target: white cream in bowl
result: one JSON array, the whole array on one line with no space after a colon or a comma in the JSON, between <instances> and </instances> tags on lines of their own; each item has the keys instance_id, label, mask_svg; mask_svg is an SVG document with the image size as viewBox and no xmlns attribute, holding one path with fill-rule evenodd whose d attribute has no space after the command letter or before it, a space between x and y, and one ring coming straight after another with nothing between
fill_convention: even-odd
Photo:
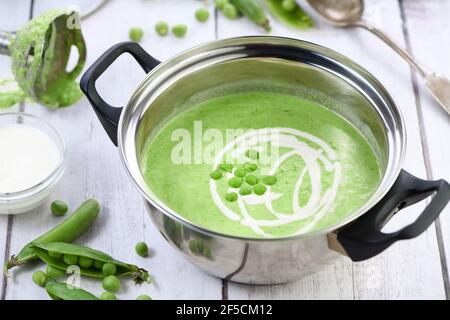
<instances>
[{"instance_id":1,"label":"white cream in bowl","mask_svg":"<svg viewBox=\"0 0 450 320\"><path fill-rule=\"evenodd\" d=\"M60 153L56 144L47 134L40 130L27 125L15 124L0 125L0 193L12 193L26 190L35 186L42 182L49 177L61 162L61 158Z\"/></svg>"},{"instance_id":2,"label":"white cream in bowl","mask_svg":"<svg viewBox=\"0 0 450 320\"><path fill-rule=\"evenodd\" d=\"M60 133L47 121L36 116L20 112L0 114L0 214L19 214L31 211L46 202L65 171L66 148L64 140Z\"/></svg>"}]
</instances>

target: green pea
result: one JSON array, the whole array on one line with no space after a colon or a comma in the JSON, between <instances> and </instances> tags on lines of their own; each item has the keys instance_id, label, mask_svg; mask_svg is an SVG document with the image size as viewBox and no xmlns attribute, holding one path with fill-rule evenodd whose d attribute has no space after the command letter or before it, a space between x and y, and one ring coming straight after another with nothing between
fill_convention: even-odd
<instances>
[{"instance_id":1,"label":"green pea","mask_svg":"<svg viewBox=\"0 0 450 320\"><path fill-rule=\"evenodd\" d=\"M110 275L110 276L105 277L102 282L102 288L107 291L110 292L114 293L120 290L121 286L119 279L115 276L114 275Z\"/></svg>"},{"instance_id":2,"label":"green pea","mask_svg":"<svg viewBox=\"0 0 450 320\"><path fill-rule=\"evenodd\" d=\"M238 177L235 177L231 178L228 182L229 186L231 186L233 188L238 188L242 185L243 179Z\"/></svg>"},{"instance_id":3,"label":"green pea","mask_svg":"<svg viewBox=\"0 0 450 320\"><path fill-rule=\"evenodd\" d=\"M205 246L203 249L203 256L209 259L213 258L212 257L212 252L210 248Z\"/></svg>"},{"instance_id":4,"label":"green pea","mask_svg":"<svg viewBox=\"0 0 450 320\"><path fill-rule=\"evenodd\" d=\"M233 165L231 164L221 164L219 167L220 170L225 172L229 172L231 173L233 169Z\"/></svg>"},{"instance_id":5,"label":"green pea","mask_svg":"<svg viewBox=\"0 0 450 320\"><path fill-rule=\"evenodd\" d=\"M117 268L115 264L111 263L105 263L102 268L102 273L107 276L111 276L116 274L117 270Z\"/></svg>"},{"instance_id":6,"label":"green pea","mask_svg":"<svg viewBox=\"0 0 450 320\"><path fill-rule=\"evenodd\" d=\"M52 215L57 216L64 216L68 211L68 206L65 202L58 200L51 202L51 209Z\"/></svg>"},{"instance_id":7,"label":"green pea","mask_svg":"<svg viewBox=\"0 0 450 320\"><path fill-rule=\"evenodd\" d=\"M137 297L136 300L152 300L152 298L150 296L146 295L141 295Z\"/></svg>"},{"instance_id":8,"label":"green pea","mask_svg":"<svg viewBox=\"0 0 450 320\"><path fill-rule=\"evenodd\" d=\"M175 36L179 38L183 38L186 34L188 29L186 25L182 24L179 24L172 27L172 32Z\"/></svg>"},{"instance_id":9,"label":"green pea","mask_svg":"<svg viewBox=\"0 0 450 320\"><path fill-rule=\"evenodd\" d=\"M100 297L102 301L103 300L117 300L117 296L113 293L109 292L103 292Z\"/></svg>"},{"instance_id":10,"label":"green pea","mask_svg":"<svg viewBox=\"0 0 450 320\"><path fill-rule=\"evenodd\" d=\"M62 259L63 255L63 254L56 252L48 252L48 255L53 258L58 259Z\"/></svg>"},{"instance_id":11,"label":"green pea","mask_svg":"<svg viewBox=\"0 0 450 320\"><path fill-rule=\"evenodd\" d=\"M250 187L246 186L241 186L240 191L239 189L239 194L244 196L247 195L251 194L252 193L252 189Z\"/></svg>"},{"instance_id":12,"label":"green pea","mask_svg":"<svg viewBox=\"0 0 450 320\"><path fill-rule=\"evenodd\" d=\"M217 180L221 179L223 175L221 170L217 169L218 170L214 170L210 175L212 179Z\"/></svg>"},{"instance_id":13,"label":"green pea","mask_svg":"<svg viewBox=\"0 0 450 320\"><path fill-rule=\"evenodd\" d=\"M297 10L297 5L295 1L296 0L283 0L282 3L282 7L284 11L289 12L293 12L296 8Z\"/></svg>"},{"instance_id":14,"label":"green pea","mask_svg":"<svg viewBox=\"0 0 450 320\"><path fill-rule=\"evenodd\" d=\"M263 195L266 191L267 189L265 185L261 184L257 184L256 186L255 184L254 190L255 194L259 195Z\"/></svg>"},{"instance_id":15,"label":"green pea","mask_svg":"<svg viewBox=\"0 0 450 320\"><path fill-rule=\"evenodd\" d=\"M196 19L200 22L204 22L208 21L210 14L208 10L204 8L200 8L196 10L195 15Z\"/></svg>"},{"instance_id":16,"label":"green pea","mask_svg":"<svg viewBox=\"0 0 450 320\"><path fill-rule=\"evenodd\" d=\"M233 202L237 201L238 198L238 194L234 192L232 192L227 194L226 193L225 200L229 202Z\"/></svg>"},{"instance_id":17,"label":"green pea","mask_svg":"<svg viewBox=\"0 0 450 320\"><path fill-rule=\"evenodd\" d=\"M244 166L245 170L249 171L250 172L256 171L257 167L257 165L252 163L246 163Z\"/></svg>"},{"instance_id":18,"label":"green pea","mask_svg":"<svg viewBox=\"0 0 450 320\"><path fill-rule=\"evenodd\" d=\"M77 265L79 261L79 257L74 255L69 255L67 254L63 256L63 259L64 263L70 266L73 265Z\"/></svg>"},{"instance_id":19,"label":"green pea","mask_svg":"<svg viewBox=\"0 0 450 320\"><path fill-rule=\"evenodd\" d=\"M238 11L236 7L232 4L231 3L227 3L223 8L223 12L224 16L228 18L229 19L233 20L237 18L238 16Z\"/></svg>"},{"instance_id":20,"label":"green pea","mask_svg":"<svg viewBox=\"0 0 450 320\"><path fill-rule=\"evenodd\" d=\"M162 36L166 36L169 32L169 26L167 22L163 21L160 21L155 24L155 30L158 35Z\"/></svg>"},{"instance_id":21,"label":"green pea","mask_svg":"<svg viewBox=\"0 0 450 320\"><path fill-rule=\"evenodd\" d=\"M197 242L198 241L192 240L190 241L189 242L189 247L190 251L194 254L198 254L199 252L199 250Z\"/></svg>"},{"instance_id":22,"label":"green pea","mask_svg":"<svg viewBox=\"0 0 450 320\"><path fill-rule=\"evenodd\" d=\"M50 277L56 279L57 279L65 275L66 274L65 271L58 268L54 267L50 265L47 265L46 270L46 274Z\"/></svg>"},{"instance_id":23,"label":"green pea","mask_svg":"<svg viewBox=\"0 0 450 320\"><path fill-rule=\"evenodd\" d=\"M239 168L237 168L234 173L235 176L238 177L242 178L245 177L246 173L247 173L245 169L246 168L241 167Z\"/></svg>"},{"instance_id":24,"label":"green pea","mask_svg":"<svg viewBox=\"0 0 450 320\"><path fill-rule=\"evenodd\" d=\"M245 179L246 182L250 185L255 185L259 182L259 178L253 175L248 175Z\"/></svg>"},{"instance_id":25,"label":"green pea","mask_svg":"<svg viewBox=\"0 0 450 320\"><path fill-rule=\"evenodd\" d=\"M250 150L246 151L245 155L250 159L255 160L259 159L259 152L255 150Z\"/></svg>"},{"instance_id":26,"label":"green pea","mask_svg":"<svg viewBox=\"0 0 450 320\"><path fill-rule=\"evenodd\" d=\"M94 267L99 270L102 270L103 268L104 262L100 261L94 261Z\"/></svg>"},{"instance_id":27,"label":"green pea","mask_svg":"<svg viewBox=\"0 0 450 320\"><path fill-rule=\"evenodd\" d=\"M42 271L38 271L34 273L33 272L32 278L33 282L37 285L41 287L43 287L46 285L47 279L47 274Z\"/></svg>"},{"instance_id":28,"label":"green pea","mask_svg":"<svg viewBox=\"0 0 450 320\"><path fill-rule=\"evenodd\" d=\"M225 6L225 5L229 3L229 0L215 0L215 7L220 10L223 10Z\"/></svg>"},{"instance_id":29,"label":"green pea","mask_svg":"<svg viewBox=\"0 0 450 320\"><path fill-rule=\"evenodd\" d=\"M275 184L276 184L277 180L278 179L274 176L267 176L263 177L263 180L264 184L271 186Z\"/></svg>"},{"instance_id":30,"label":"green pea","mask_svg":"<svg viewBox=\"0 0 450 320\"><path fill-rule=\"evenodd\" d=\"M80 267L85 268L91 268L94 264L94 260L88 257L80 257L79 259L79 263L78 263Z\"/></svg>"},{"instance_id":31,"label":"green pea","mask_svg":"<svg viewBox=\"0 0 450 320\"><path fill-rule=\"evenodd\" d=\"M144 242L138 242L135 246L135 250L138 255L142 257L146 257L148 256L148 252L149 250L147 244Z\"/></svg>"},{"instance_id":32,"label":"green pea","mask_svg":"<svg viewBox=\"0 0 450 320\"><path fill-rule=\"evenodd\" d=\"M129 30L129 36L130 40L137 42L139 42L142 40L144 33L142 29L138 27L134 27Z\"/></svg>"}]
</instances>

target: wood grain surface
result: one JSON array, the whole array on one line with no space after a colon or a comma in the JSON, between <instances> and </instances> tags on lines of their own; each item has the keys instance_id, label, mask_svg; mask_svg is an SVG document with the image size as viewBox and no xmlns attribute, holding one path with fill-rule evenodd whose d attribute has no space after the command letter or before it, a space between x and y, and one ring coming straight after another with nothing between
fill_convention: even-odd
<instances>
[{"instance_id":1,"label":"wood grain surface","mask_svg":"<svg viewBox=\"0 0 450 320\"><path fill-rule=\"evenodd\" d=\"M78 241L105 251L116 257L149 268L155 279L155 284L136 287L126 281L120 295L121 299L133 299L140 294L147 293L159 299L450 299L448 272L450 257L450 206L435 225L417 239L398 243L377 257L361 263L353 263L344 257L318 273L291 284L272 286L253 286L230 283L206 275L187 262L171 248L152 225L144 209L141 197L128 178L122 165L117 150L110 142L87 101L83 100L75 106L53 112L33 103L25 103L21 109L49 120L61 131L68 145L67 170L51 199L65 199L73 209L88 197L96 197L102 204L102 212L94 227ZM404 168L419 177L433 179L443 178L450 179L450 149L447 142L450 131L450 119L434 102L405 62L387 46L365 30L334 28L322 22L313 14L317 21L317 28L306 31L292 30L272 20L273 34L310 41L326 46L346 55L375 75L386 87L397 102L405 118L408 136L408 146ZM128 29L132 26L141 26L146 32L142 45L151 55L162 61L186 49L215 39L264 33L247 20L229 21L210 6L211 18L205 25L195 21L194 12L203 3L195 0L111 0L103 9L83 22L83 30L88 48L88 66L111 45L128 39ZM365 18L386 31L403 46L407 47L421 61L431 69L450 76L450 21L448 17L450 2L445 0L367 0ZM20 250L23 245L59 222L59 218L51 217L48 203L32 212L18 216L0 216L0 256L5 257ZM145 74L130 57L121 57L98 82L99 91L113 105L121 106ZM23 0L15 1L0 0L0 29L14 30L29 18L30 12L35 16L50 8L78 4L82 11L89 7L90 1ZM48 299L46 292L35 286L31 279L32 272L44 267L37 263L14 271L11 278L0 277L1 299ZM161 38L154 33L153 26L159 20L190 25L188 34L183 40L172 37ZM414 220L423 207L423 203L403 211L387 226L391 230ZM134 243L145 240L151 247L151 257L143 259L134 254ZM97 281L83 280L82 286L99 295L103 291ZM1 78L10 74L8 57L0 57ZM310 13L311 8L302 2Z\"/></svg>"}]
</instances>

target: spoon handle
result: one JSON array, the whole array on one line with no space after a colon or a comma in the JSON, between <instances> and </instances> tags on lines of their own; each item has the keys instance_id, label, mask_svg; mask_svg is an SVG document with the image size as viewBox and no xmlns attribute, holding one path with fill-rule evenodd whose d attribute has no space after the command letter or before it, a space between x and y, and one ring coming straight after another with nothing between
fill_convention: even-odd
<instances>
[{"instance_id":1,"label":"spoon handle","mask_svg":"<svg viewBox=\"0 0 450 320\"><path fill-rule=\"evenodd\" d=\"M0 54L6 55L10 55L9 49L10 39L10 33L6 32L0 30Z\"/></svg>"},{"instance_id":2,"label":"spoon handle","mask_svg":"<svg viewBox=\"0 0 450 320\"><path fill-rule=\"evenodd\" d=\"M450 81L445 77L430 71L418 62L414 57L401 47L388 35L383 31L363 21L356 23L357 26L364 28L377 36L387 44L412 66L421 76L424 80L427 88L433 96L450 116Z\"/></svg>"}]
</instances>

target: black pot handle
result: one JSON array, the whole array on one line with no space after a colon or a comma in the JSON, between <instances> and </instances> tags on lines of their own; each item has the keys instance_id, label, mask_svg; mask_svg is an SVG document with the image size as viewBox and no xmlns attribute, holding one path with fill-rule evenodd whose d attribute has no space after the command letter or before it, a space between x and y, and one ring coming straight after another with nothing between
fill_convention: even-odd
<instances>
[{"instance_id":1,"label":"black pot handle","mask_svg":"<svg viewBox=\"0 0 450 320\"><path fill-rule=\"evenodd\" d=\"M378 204L365 214L349 225L344 227L337 232L337 239L347 255L354 261L360 261L368 259L380 253L397 241L416 237L422 233L431 225L448 203L450 199L450 186L445 180L431 181L422 180L402 170L393 186L387 194ZM384 226L396 213L402 209L425 199L435 193L432 199L415 222L393 233L384 233L380 231Z\"/></svg>"},{"instance_id":2,"label":"black pot handle","mask_svg":"<svg viewBox=\"0 0 450 320\"><path fill-rule=\"evenodd\" d=\"M115 45L105 52L84 74L81 79L80 84L81 89L88 99L108 135L114 144L117 146L117 133L120 116L123 108L115 107L108 104L99 94L96 88L96 81L112 64L120 56L125 53L131 54L143 69L147 73L161 63L148 54L140 45L135 42L124 42Z\"/></svg>"}]
</instances>

